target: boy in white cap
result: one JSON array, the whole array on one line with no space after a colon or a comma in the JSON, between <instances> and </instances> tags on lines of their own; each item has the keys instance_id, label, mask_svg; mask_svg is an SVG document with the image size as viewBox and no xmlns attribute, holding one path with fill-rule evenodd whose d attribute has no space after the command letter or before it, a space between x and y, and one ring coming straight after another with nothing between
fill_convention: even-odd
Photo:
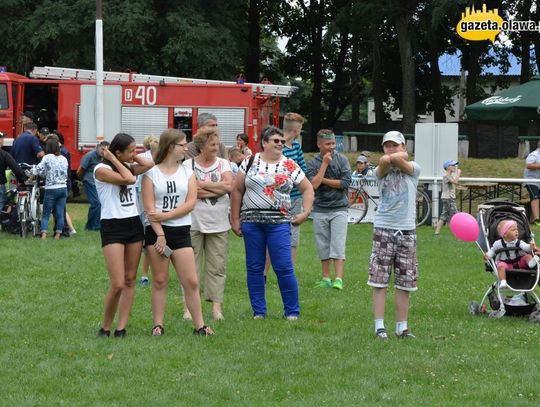
<instances>
[{"instance_id":1,"label":"boy in white cap","mask_svg":"<svg viewBox=\"0 0 540 407\"><path fill-rule=\"evenodd\" d=\"M375 174L379 182L379 193L380 199L374 222L373 244L369 269L368 285L372 287L373 308L376 338L387 341L388 337L384 324L385 301L391 273L394 268L396 321L396 334L398 338L414 338L413 334L409 331L407 322L409 307L409 292L417 290L416 228L415 223L416 213L416 192L421 168L415 161L408 161L408 155L403 134L397 131L390 131L384 135L382 143L384 153L375 170Z\"/></svg>"},{"instance_id":2,"label":"boy in white cap","mask_svg":"<svg viewBox=\"0 0 540 407\"><path fill-rule=\"evenodd\" d=\"M454 160L447 160L443 163L443 167L446 172L442 180L442 192L441 197L442 207L442 211L436 226L435 235L439 235L442 226L449 221L454 214L458 212L456 204L456 186L459 182L459 178L461 173L461 170L457 168L458 162Z\"/></svg>"}]
</instances>

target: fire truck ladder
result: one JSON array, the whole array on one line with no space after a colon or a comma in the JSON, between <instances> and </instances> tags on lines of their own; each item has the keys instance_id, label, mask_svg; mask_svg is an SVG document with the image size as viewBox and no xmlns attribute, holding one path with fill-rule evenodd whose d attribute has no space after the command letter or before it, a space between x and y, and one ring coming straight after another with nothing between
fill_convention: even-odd
<instances>
[{"instance_id":1,"label":"fire truck ladder","mask_svg":"<svg viewBox=\"0 0 540 407\"><path fill-rule=\"evenodd\" d=\"M211 80L153 75L118 72L103 72L103 80L107 81L145 83L155 83L160 84L173 83L180 84L184 83L199 84L213 84L234 85L238 82L231 81ZM85 80L96 81L96 71L79 69L52 67L34 67L29 77L40 79L60 79ZM276 96L283 97L289 97L298 87L286 85L278 85L263 83L244 83L243 86L251 86L254 95Z\"/></svg>"}]
</instances>

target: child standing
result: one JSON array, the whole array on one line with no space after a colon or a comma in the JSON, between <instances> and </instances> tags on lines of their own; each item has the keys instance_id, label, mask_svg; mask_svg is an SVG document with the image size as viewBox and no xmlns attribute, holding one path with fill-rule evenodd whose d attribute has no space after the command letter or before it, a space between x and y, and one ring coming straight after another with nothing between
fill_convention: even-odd
<instances>
[{"instance_id":1,"label":"child standing","mask_svg":"<svg viewBox=\"0 0 540 407\"><path fill-rule=\"evenodd\" d=\"M535 254L534 258L532 254L535 250L535 246L534 242L528 244L519 239L519 232L516 221L510 220L502 220L497 227L497 231L501 239L495 241L491 248L483 255L486 261L495 257L498 275L500 283L499 288L507 288L506 273L506 269L517 268L521 269L535 267L539 259Z\"/></svg>"},{"instance_id":2,"label":"child standing","mask_svg":"<svg viewBox=\"0 0 540 407\"><path fill-rule=\"evenodd\" d=\"M351 182L351 171L349 162L346 156L336 151L336 144L334 132L329 129L321 129L317 134L317 145L320 151L307 165L307 175L315 191L315 198L312 212L314 236L318 254L321 261L322 279L316 283L316 287L343 290L343 277L345 262L345 256L348 216L348 189ZM333 283L330 277L332 263L335 271L335 279Z\"/></svg>"},{"instance_id":3,"label":"child standing","mask_svg":"<svg viewBox=\"0 0 540 407\"><path fill-rule=\"evenodd\" d=\"M384 154L381 158L375 172L379 185L379 193L380 199L378 209L375 216L373 242L369 272L368 283L372 288L373 308L376 338L382 340L389 340L384 324L386 294L392 269L394 269L395 279L396 335L400 338L415 338L408 328L409 292L417 290L417 266L416 249L415 208L417 186L421 168L415 161L408 161L408 155L403 134L397 131L390 131L384 135L382 143Z\"/></svg>"},{"instance_id":4,"label":"child standing","mask_svg":"<svg viewBox=\"0 0 540 407\"><path fill-rule=\"evenodd\" d=\"M458 212L456 205L456 186L459 182L459 178L461 173L461 170L457 168L458 162L454 160L448 160L444 162L443 167L446 172L442 180L442 192L441 196L442 206L442 211L436 226L435 235L439 235L443 225L449 221L454 214Z\"/></svg>"}]
</instances>

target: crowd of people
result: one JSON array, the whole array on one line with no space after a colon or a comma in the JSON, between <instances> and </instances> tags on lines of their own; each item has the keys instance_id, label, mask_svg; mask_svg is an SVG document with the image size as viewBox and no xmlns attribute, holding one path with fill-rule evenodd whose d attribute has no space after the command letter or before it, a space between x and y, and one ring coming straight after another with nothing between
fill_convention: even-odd
<instances>
[{"instance_id":1,"label":"crowd of people","mask_svg":"<svg viewBox=\"0 0 540 407\"><path fill-rule=\"evenodd\" d=\"M204 113L198 116L198 130L192 142L188 143L185 134L177 129L167 129L158 137L146 137L144 154L137 154L135 138L119 132L110 143L102 142L83 157L77 175L82 181L89 204L86 230L99 232L109 280L98 337L109 337L116 319L113 337L125 337L134 297L140 259L143 253L151 274L143 273L141 284L151 284L152 319L151 336L163 336L170 263L178 275L184 297L184 319L192 321L194 335L210 336L215 332L203 320L201 298L211 303L213 321L225 320L224 308L230 229L244 240L246 278L253 319L264 319L268 315L265 296L267 271L271 265L276 275L283 303L283 316L288 321L296 321L300 316L300 295L295 270L296 253L300 240L300 225L312 216L315 244L321 265L322 276L315 287L343 290L347 228L348 190L353 174L347 158L336 150L336 139L332 130L322 128L317 134L318 155L306 163L299 139L305 118L294 112L284 116L283 130L270 126L262 130L256 153L249 148L247 135L238 133L236 146L227 150L220 141L218 121L214 114ZM415 192L420 170L417 163L409 161L402 133L394 131L383 136L383 153L377 168L370 167L368 156L362 155L357 159L356 174L375 176L378 180L381 200L374 222L374 235L368 283L372 287L375 336L384 340L388 339L384 325L385 298L391 272L395 272L397 333L400 338L414 337L407 325L409 292L416 290L417 273L414 213ZM45 191L41 238L47 238L49 214L55 214L54 238L58 240L69 217L65 211L67 195L69 191L69 158L62 153L62 137L27 121L22 134L16 138L12 149L13 159L0 154L0 162L13 169L18 177L24 178L13 163L28 162L36 165L32 173L45 177Z\"/></svg>"}]
</instances>

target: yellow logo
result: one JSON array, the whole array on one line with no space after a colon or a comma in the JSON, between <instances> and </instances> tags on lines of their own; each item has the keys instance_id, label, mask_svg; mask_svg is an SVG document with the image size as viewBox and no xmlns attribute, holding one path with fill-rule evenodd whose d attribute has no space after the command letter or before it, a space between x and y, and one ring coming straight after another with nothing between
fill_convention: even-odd
<instances>
[{"instance_id":1,"label":"yellow logo","mask_svg":"<svg viewBox=\"0 0 540 407\"><path fill-rule=\"evenodd\" d=\"M489 40L493 42L498 34L502 31L503 19L498 14L498 9L494 9L488 12L486 5L484 3L481 10L483 11L475 10L474 5L472 8L466 7L461 19L456 26L456 31L462 38L473 41Z\"/></svg>"}]
</instances>

